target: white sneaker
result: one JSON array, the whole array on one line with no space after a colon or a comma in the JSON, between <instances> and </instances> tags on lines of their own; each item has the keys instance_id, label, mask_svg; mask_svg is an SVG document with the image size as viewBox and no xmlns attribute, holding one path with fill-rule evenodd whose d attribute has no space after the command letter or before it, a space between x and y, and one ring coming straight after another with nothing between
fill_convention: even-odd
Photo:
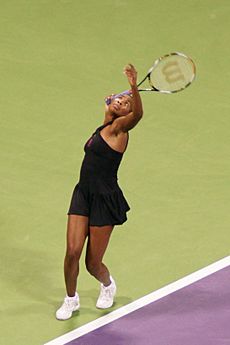
<instances>
[{"instance_id":1,"label":"white sneaker","mask_svg":"<svg viewBox=\"0 0 230 345\"><path fill-rule=\"evenodd\" d=\"M101 288L99 297L96 304L96 307L101 309L105 309L110 308L113 304L114 297L116 293L116 286L115 282L112 277L110 277L111 283L110 285L106 287L102 284L101 283Z\"/></svg>"},{"instance_id":2,"label":"white sneaker","mask_svg":"<svg viewBox=\"0 0 230 345\"><path fill-rule=\"evenodd\" d=\"M70 318L71 318L73 311L79 310L80 306L79 297L77 293L76 292L75 297L70 297L66 296L62 305L57 311L56 314L56 318L59 320L66 320Z\"/></svg>"}]
</instances>

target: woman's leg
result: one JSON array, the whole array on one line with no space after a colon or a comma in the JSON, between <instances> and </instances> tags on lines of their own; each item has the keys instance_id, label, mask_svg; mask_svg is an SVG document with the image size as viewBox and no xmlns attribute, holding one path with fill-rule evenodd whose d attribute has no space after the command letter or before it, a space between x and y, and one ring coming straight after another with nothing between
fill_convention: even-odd
<instances>
[{"instance_id":1,"label":"woman's leg","mask_svg":"<svg viewBox=\"0 0 230 345\"><path fill-rule=\"evenodd\" d=\"M80 308L79 296L76 292L76 284L79 271L79 261L85 241L85 240L88 235L88 217L76 215L69 215L68 219L67 234L67 246L65 259L64 264L64 269L66 288L67 294L62 305L56 312L56 318L59 320L65 320L69 319L72 315L72 313Z\"/></svg>"},{"instance_id":2,"label":"woman's leg","mask_svg":"<svg viewBox=\"0 0 230 345\"><path fill-rule=\"evenodd\" d=\"M86 266L88 271L92 275L98 280L105 286L107 286L111 283L109 270L102 261L113 229L113 226L104 226L102 227L90 226L89 231L87 247L86 256Z\"/></svg>"},{"instance_id":3,"label":"woman's leg","mask_svg":"<svg viewBox=\"0 0 230 345\"><path fill-rule=\"evenodd\" d=\"M104 309L110 308L113 305L114 297L116 293L116 285L112 277L111 277L108 269L102 261L114 226L104 226L102 227L90 227L86 256L86 266L88 270L95 278L101 282L101 287L99 296L96 305L97 308Z\"/></svg>"},{"instance_id":4,"label":"woman's leg","mask_svg":"<svg viewBox=\"0 0 230 345\"><path fill-rule=\"evenodd\" d=\"M67 243L66 254L64 262L64 270L65 280L67 295L71 297L75 296L76 287L77 283L77 279L79 272L79 261L83 248L86 238L88 235L88 217L77 215L68 215L67 238Z\"/></svg>"}]
</instances>

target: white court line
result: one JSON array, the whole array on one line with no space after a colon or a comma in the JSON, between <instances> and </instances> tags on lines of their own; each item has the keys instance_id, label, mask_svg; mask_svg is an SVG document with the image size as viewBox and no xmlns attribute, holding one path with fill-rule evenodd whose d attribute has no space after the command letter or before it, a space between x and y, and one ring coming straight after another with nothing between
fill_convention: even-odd
<instances>
[{"instance_id":1,"label":"white court line","mask_svg":"<svg viewBox=\"0 0 230 345\"><path fill-rule=\"evenodd\" d=\"M170 284L151 293L106 315L84 325L49 342L43 345L64 345L69 342L86 334L111 322L136 310L160 299L189 285L218 271L230 265L230 256L228 256L208 266L180 279L175 282Z\"/></svg>"}]
</instances>

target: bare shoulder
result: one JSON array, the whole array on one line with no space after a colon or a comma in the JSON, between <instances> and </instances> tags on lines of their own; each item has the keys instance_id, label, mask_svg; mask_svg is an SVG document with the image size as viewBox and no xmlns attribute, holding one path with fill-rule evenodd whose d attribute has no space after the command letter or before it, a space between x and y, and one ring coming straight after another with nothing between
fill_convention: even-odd
<instances>
[{"instance_id":1,"label":"bare shoulder","mask_svg":"<svg viewBox=\"0 0 230 345\"><path fill-rule=\"evenodd\" d=\"M128 131L123 130L125 131L120 130L119 119L115 119L115 120L111 122L112 123L107 122L105 127L102 129L101 133L103 133L108 137L126 137Z\"/></svg>"},{"instance_id":2,"label":"bare shoulder","mask_svg":"<svg viewBox=\"0 0 230 345\"><path fill-rule=\"evenodd\" d=\"M126 133L128 132L135 127L140 120L142 116L133 116L133 113L129 113L128 115L124 116L122 116L114 120L111 126L111 131L116 135L117 135L121 133Z\"/></svg>"},{"instance_id":3,"label":"bare shoulder","mask_svg":"<svg viewBox=\"0 0 230 345\"><path fill-rule=\"evenodd\" d=\"M122 153L124 152L127 146L128 138L128 132L125 132L121 131L117 132L113 130L113 123L110 125L109 125L102 129L100 133L102 138L106 141L109 146L113 148L113 149Z\"/></svg>"}]
</instances>

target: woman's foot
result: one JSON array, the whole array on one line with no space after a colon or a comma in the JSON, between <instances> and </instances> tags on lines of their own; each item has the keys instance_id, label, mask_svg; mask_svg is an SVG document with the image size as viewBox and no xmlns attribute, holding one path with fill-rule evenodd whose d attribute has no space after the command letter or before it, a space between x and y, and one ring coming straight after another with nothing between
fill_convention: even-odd
<instances>
[{"instance_id":1,"label":"woman's foot","mask_svg":"<svg viewBox=\"0 0 230 345\"><path fill-rule=\"evenodd\" d=\"M70 318L71 318L73 312L77 310L79 310L80 306L79 295L76 293L74 297L72 297L66 296L62 305L57 311L56 314L56 318L59 320L66 320Z\"/></svg>"},{"instance_id":2,"label":"woman's foot","mask_svg":"<svg viewBox=\"0 0 230 345\"><path fill-rule=\"evenodd\" d=\"M96 304L96 307L100 309L105 309L110 308L113 304L114 301L114 297L116 293L116 286L115 282L112 277L110 277L111 283L109 286L104 286L102 283L99 297Z\"/></svg>"}]
</instances>

